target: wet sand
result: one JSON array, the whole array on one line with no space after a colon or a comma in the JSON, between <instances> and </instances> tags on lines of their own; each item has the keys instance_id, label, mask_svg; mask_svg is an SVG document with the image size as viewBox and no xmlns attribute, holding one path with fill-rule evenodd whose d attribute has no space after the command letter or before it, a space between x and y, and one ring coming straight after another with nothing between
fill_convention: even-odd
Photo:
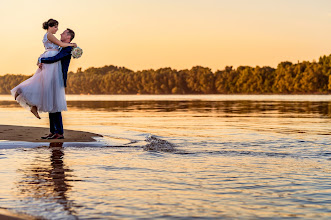
<instances>
[{"instance_id":1,"label":"wet sand","mask_svg":"<svg viewBox=\"0 0 331 220\"><path fill-rule=\"evenodd\" d=\"M97 141L92 137L103 137L100 135L88 132L69 130L64 129L64 139L57 139L53 140L41 139L41 137L49 134L49 128L37 127L14 126L10 125L0 125L0 140L14 141L37 142L92 142Z\"/></svg>"},{"instance_id":2,"label":"wet sand","mask_svg":"<svg viewBox=\"0 0 331 220\"><path fill-rule=\"evenodd\" d=\"M8 125L0 125L0 140L13 141L36 142L54 142L58 143L69 142L93 142L97 141L92 137L102 137L101 135L88 132L69 130L64 129L64 135L65 139L59 139L53 140L41 139L41 137L49 134L49 128L35 127L18 126ZM15 213L10 211L6 209L0 208L0 220L16 220L37 219L31 216L19 213Z\"/></svg>"},{"instance_id":3,"label":"wet sand","mask_svg":"<svg viewBox=\"0 0 331 220\"><path fill-rule=\"evenodd\" d=\"M33 217L28 215L23 214L19 214L11 212L10 211L6 209L0 208L0 219L3 220L33 220L37 219Z\"/></svg>"}]
</instances>

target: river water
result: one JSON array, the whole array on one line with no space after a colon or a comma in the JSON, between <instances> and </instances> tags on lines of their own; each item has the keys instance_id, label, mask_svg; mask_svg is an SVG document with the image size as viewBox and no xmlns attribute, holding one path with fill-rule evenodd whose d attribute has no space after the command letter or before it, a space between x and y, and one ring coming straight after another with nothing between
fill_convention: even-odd
<instances>
[{"instance_id":1,"label":"river water","mask_svg":"<svg viewBox=\"0 0 331 220\"><path fill-rule=\"evenodd\" d=\"M44 143L32 144L20 142L10 147L6 141L0 142L0 207L48 219L226 219L282 219L286 218L319 219L331 219L331 95L294 96L260 95L152 95L82 96L68 95L68 111L63 113L65 128L92 132L104 135L98 142L88 144L78 143L52 144ZM37 120L28 112L15 103L10 96L0 96L0 119L2 124L28 126L48 127L48 114L42 114L42 120Z\"/></svg>"}]
</instances>

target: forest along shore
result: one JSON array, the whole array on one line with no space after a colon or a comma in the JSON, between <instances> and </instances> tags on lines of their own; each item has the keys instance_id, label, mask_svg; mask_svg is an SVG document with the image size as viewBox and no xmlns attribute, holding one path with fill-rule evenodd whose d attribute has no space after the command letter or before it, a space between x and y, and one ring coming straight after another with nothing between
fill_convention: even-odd
<instances>
[{"instance_id":1,"label":"forest along shore","mask_svg":"<svg viewBox=\"0 0 331 220\"><path fill-rule=\"evenodd\" d=\"M151 69L139 71L133 71L124 67L119 67L111 65L98 68L91 67L83 71L79 67L76 73L72 72L68 72L68 85L66 89L66 94L331 94L331 55L320 57L318 62L314 61L310 62L306 61L294 63L288 61L279 63L277 68L266 66L260 67L240 66L236 69L231 66L226 66L224 70L218 70L213 73L209 67L195 66L190 69L178 70L168 67L155 70ZM10 90L31 76L23 75L6 74L0 77L0 94L10 94Z\"/></svg>"}]
</instances>

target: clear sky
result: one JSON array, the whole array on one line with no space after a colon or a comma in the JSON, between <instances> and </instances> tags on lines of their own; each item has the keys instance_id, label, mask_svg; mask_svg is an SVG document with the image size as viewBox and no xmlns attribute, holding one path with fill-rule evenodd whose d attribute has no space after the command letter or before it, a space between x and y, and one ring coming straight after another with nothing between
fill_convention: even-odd
<instances>
[{"instance_id":1,"label":"clear sky","mask_svg":"<svg viewBox=\"0 0 331 220\"><path fill-rule=\"evenodd\" d=\"M176 69L189 69L193 66L198 65L209 67L214 71L221 69L228 65L236 67L240 65L261 66L269 66L276 67L279 62L288 60L293 62L317 59L322 55L329 55L331 51L331 0L325 0L146 0L58 0L54 1L36 0L0 0L0 24L1 28L0 55L0 74L33 74L37 68L36 63L37 59L44 51L42 39L45 32L41 27L43 22L52 17L60 22L57 38L68 27L77 32L74 41L85 51L81 59L73 60L69 69L75 72L79 66L85 69L89 67L101 67L105 65L123 66L133 70L156 69L163 67L170 67Z\"/></svg>"}]
</instances>

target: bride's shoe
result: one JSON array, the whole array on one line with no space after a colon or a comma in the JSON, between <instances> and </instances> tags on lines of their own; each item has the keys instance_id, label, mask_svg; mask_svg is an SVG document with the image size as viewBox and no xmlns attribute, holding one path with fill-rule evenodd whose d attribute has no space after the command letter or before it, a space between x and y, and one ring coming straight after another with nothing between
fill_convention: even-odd
<instances>
[{"instance_id":1,"label":"bride's shoe","mask_svg":"<svg viewBox=\"0 0 331 220\"><path fill-rule=\"evenodd\" d=\"M37 108L36 106L32 106L31 108L31 112L39 119L41 119L38 113Z\"/></svg>"}]
</instances>

